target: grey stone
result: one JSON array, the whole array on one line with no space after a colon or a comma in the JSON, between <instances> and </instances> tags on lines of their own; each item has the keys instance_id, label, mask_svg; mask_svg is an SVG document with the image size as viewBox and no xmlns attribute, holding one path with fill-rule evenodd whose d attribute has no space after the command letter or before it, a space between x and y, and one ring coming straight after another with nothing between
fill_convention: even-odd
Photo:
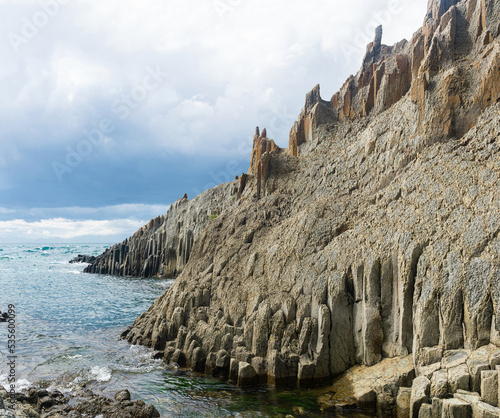
<instances>
[{"instance_id":1,"label":"grey stone","mask_svg":"<svg viewBox=\"0 0 500 418\"><path fill-rule=\"evenodd\" d=\"M470 379L469 370L466 364L462 364L448 369L448 380L450 392L453 393L457 392L459 389L464 390L469 390L470 384Z\"/></svg>"},{"instance_id":2,"label":"grey stone","mask_svg":"<svg viewBox=\"0 0 500 418\"><path fill-rule=\"evenodd\" d=\"M423 376L421 376L416 378L413 382L411 393L410 408L410 417L417 418L419 413L420 407L423 403L428 403L429 399L428 400L430 385L430 380Z\"/></svg>"},{"instance_id":3,"label":"grey stone","mask_svg":"<svg viewBox=\"0 0 500 418\"><path fill-rule=\"evenodd\" d=\"M211 373L222 371L233 377L230 358L251 364L254 357L264 359L269 384L293 386L325 382L358 364L373 365L384 358L414 356L416 375L434 379L433 395L446 396L446 376L450 393L461 388L480 391L480 372L497 363L481 353L469 356L470 352L498 340L500 284L498 238L500 195L500 140L500 106L498 102L498 45L499 3L491 0L468 2L431 0L423 27L412 39L390 46L369 44L359 72L348 80L333 97L322 100L319 85L307 94L304 107L289 134L289 149L281 149L271 140L256 136L251 153L251 171L244 184L234 180L217 186L190 201L183 197L164 215L152 220L127 240L110 248L89 266L87 272L122 275L176 277L175 283L138 318L123 338L164 352L165 359L186 357L190 366ZM425 399L429 392L413 398L414 416ZM233 171L223 177L232 180ZM217 356L222 348L228 355ZM492 35L484 42L486 30Z\"/></svg>"},{"instance_id":4,"label":"grey stone","mask_svg":"<svg viewBox=\"0 0 500 418\"><path fill-rule=\"evenodd\" d=\"M498 377L498 371L487 370L489 371L481 371L481 396L483 401L493 406L497 407L498 405L499 392Z\"/></svg>"},{"instance_id":5,"label":"grey stone","mask_svg":"<svg viewBox=\"0 0 500 418\"><path fill-rule=\"evenodd\" d=\"M431 384L430 397L433 398L443 398L447 396L449 392L448 383L448 372L445 370L437 370L432 376L431 380Z\"/></svg>"},{"instance_id":6,"label":"grey stone","mask_svg":"<svg viewBox=\"0 0 500 418\"><path fill-rule=\"evenodd\" d=\"M479 401L472 404L472 413L473 418L496 418L500 417L500 408L496 407L484 402Z\"/></svg>"},{"instance_id":7,"label":"grey stone","mask_svg":"<svg viewBox=\"0 0 500 418\"><path fill-rule=\"evenodd\" d=\"M404 417L410 416L410 410L411 392L411 388L401 387L400 386L396 400L396 408L397 416Z\"/></svg>"},{"instance_id":8,"label":"grey stone","mask_svg":"<svg viewBox=\"0 0 500 418\"><path fill-rule=\"evenodd\" d=\"M115 394L114 398L117 402L130 401L131 399L131 395L127 388L125 389L120 391Z\"/></svg>"},{"instance_id":9,"label":"grey stone","mask_svg":"<svg viewBox=\"0 0 500 418\"><path fill-rule=\"evenodd\" d=\"M257 374L255 370L251 364L244 362L239 362L238 379L238 386L247 386L255 384L258 378Z\"/></svg>"},{"instance_id":10,"label":"grey stone","mask_svg":"<svg viewBox=\"0 0 500 418\"><path fill-rule=\"evenodd\" d=\"M476 356L478 357L471 357L468 361L468 365L471 378L471 387L470 387L472 391L480 393L481 389L481 372L489 370L489 362L487 357L480 358L482 357Z\"/></svg>"},{"instance_id":11,"label":"grey stone","mask_svg":"<svg viewBox=\"0 0 500 418\"><path fill-rule=\"evenodd\" d=\"M419 411L418 418L433 418L432 412L433 414L433 408L431 404L422 404Z\"/></svg>"},{"instance_id":12,"label":"grey stone","mask_svg":"<svg viewBox=\"0 0 500 418\"><path fill-rule=\"evenodd\" d=\"M442 413L443 418L472 418L472 407L470 404L455 398L450 398L452 399L447 399L443 400Z\"/></svg>"}]
</instances>

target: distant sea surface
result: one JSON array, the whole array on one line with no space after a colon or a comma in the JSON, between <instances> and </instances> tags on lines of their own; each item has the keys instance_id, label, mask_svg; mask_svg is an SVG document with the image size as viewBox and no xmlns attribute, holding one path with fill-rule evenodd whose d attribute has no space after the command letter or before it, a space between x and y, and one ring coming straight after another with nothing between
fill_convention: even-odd
<instances>
[{"instance_id":1,"label":"distant sea surface","mask_svg":"<svg viewBox=\"0 0 500 418\"><path fill-rule=\"evenodd\" d=\"M275 391L265 387L243 390L219 381L163 365L162 360L151 360L151 350L138 346L133 346L119 339L121 332L129 325L172 285L173 280L113 277L106 275L93 275L81 273L85 265L67 263L78 254L100 255L106 247L102 245L0 245L0 311L5 312L8 304L15 304L17 313L17 389L21 390L30 386L36 386L70 392L84 383L93 390L111 397L119 390L129 388L133 397L155 405L163 417L240 417L327 416L320 412L313 391ZM0 323L0 384L7 386L7 329L5 323Z\"/></svg>"}]
</instances>

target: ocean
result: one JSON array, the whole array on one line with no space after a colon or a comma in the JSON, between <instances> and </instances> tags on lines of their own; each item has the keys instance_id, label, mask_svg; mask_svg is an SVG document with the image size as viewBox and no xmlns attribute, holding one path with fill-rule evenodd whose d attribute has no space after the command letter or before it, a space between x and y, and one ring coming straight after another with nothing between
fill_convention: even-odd
<instances>
[{"instance_id":1,"label":"ocean","mask_svg":"<svg viewBox=\"0 0 500 418\"><path fill-rule=\"evenodd\" d=\"M129 388L133 399L141 399L154 405L164 417L243 417L328 416L320 412L314 392L306 390L278 391L264 386L251 389L241 389L221 381L164 365L162 361L151 359L151 350L140 346L133 346L119 339L121 332L129 325L172 285L173 280L165 279L119 277L83 274L84 264L68 264L77 254L98 255L104 251L105 245L0 245L0 311L4 312L13 304L16 312L16 389L21 390L33 386L59 390L66 393L71 392L84 383L93 390L111 397L119 390ZM0 322L0 384L6 387L8 382L7 349L7 324Z\"/></svg>"}]
</instances>

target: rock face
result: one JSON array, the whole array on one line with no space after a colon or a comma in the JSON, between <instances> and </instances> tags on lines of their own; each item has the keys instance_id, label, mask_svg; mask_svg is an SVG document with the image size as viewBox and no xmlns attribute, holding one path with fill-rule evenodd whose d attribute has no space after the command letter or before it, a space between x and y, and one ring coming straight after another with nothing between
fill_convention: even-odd
<instances>
[{"instance_id":1,"label":"rock face","mask_svg":"<svg viewBox=\"0 0 500 418\"><path fill-rule=\"evenodd\" d=\"M328 102L321 99L318 86L307 95L305 106L291 132L288 152L276 150L265 134L255 136L250 175L239 185L234 205L226 205L214 222L206 222L193 239L189 259L173 286L123 334L131 343L147 345L164 352L164 360L244 384L260 381L279 386L302 386L327 382L355 365L373 366L385 358L412 356L420 387L400 393L398 407L415 416L425 403L423 414L430 414L432 396L443 414L470 413L472 404L459 399L440 402L439 396L463 390L481 391L481 372L495 369L468 354L490 344L500 346L500 141L499 52L500 2L491 0L446 1L432 0L423 27L411 39L390 47L381 44L381 28L368 48L362 67ZM231 183L214 188L216 194L233 187ZM267 154L267 169L259 172ZM367 394L367 403L373 402L373 394ZM152 236L150 242L162 241Z\"/></svg>"},{"instance_id":2,"label":"rock face","mask_svg":"<svg viewBox=\"0 0 500 418\"><path fill-rule=\"evenodd\" d=\"M150 277L158 276L169 277L174 277L180 273L189 259L194 241L198 235L208 223L229 207L235 203L235 196L238 191L238 182L234 181L206 191L189 202L186 194L171 206L166 215L160 216L152 220L128 239L107 249L103 254L92 261L83 271L87 273L109 274L119 276Z\"/></svg>"}]
</instances>

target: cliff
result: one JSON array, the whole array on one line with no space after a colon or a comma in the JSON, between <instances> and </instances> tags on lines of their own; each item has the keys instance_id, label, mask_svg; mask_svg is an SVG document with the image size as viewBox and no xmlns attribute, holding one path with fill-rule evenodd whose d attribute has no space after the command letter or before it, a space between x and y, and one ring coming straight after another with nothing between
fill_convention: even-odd
<instances>
[{"instance_id":1,"label":"cliff","mask_svg":"<svg viewBox=\"0 0 500 418\"><path fill-rule=\"evenodd\" d=\"M234 205L238 187L237 182L222 185L218 187L204 192L190 201L185 196L170 206L167 214L156 218L140 229L132 236L121 243L112 246L85 268L84 272L88 273L109 274L119 276L148 277L160 276L165 277L174 277L178 275L189 260L194 240L210 221L214 219L228 207Z\"/></svg>"},{"instance_id":2,"label":"cliff","mask_svg":"<svg viewBox=\"0 0 500 418\"><path fill-rule=\"evenodd\" d=\"M321 99L319 85L306 96L306 104L291 131L288 150L279 149L265 133L256 132L250 172L237 182L216 187L212 193L225 196L228 189L237 194L232 205L222 204L218 218L205 222L193 237L189 260L171 288L123 334L131 343L147 345L163 352L165 360L244 385L260 381L279 386L301 386L326 383L355 365L375 366L385 359L410 357L414 371L399 377L389 396L382 385L372 401L385 409L396 410L396 399L406 399L413 417L429 412L432 397L444 417L452 408L476 408L479 401L439 401L459 390L483 391L482 372L494 373L500 353L500 102L500 2L492 0L432 0L422 28L411 39L392 46L383 45L381 27L367 50L361 69L328 101ZM463 361L442 360L461 352ZM149 233L151 243L159 240ZM411 394L401 388L409 385ZM121 257L132 256L126 250Z\"/></svg>"}]
</instances>

